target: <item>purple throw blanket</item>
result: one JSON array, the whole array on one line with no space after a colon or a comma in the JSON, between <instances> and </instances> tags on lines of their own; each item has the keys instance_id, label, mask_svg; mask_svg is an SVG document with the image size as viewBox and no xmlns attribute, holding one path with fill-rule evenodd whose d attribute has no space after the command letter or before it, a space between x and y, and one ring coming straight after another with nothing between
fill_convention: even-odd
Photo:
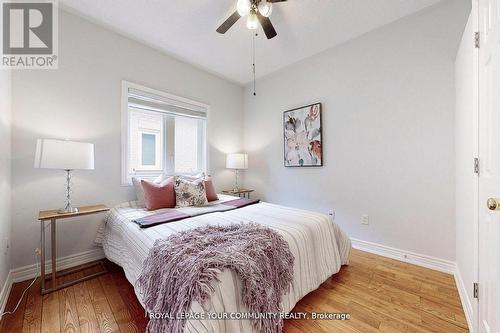
<instances>
[{"instance_id":1,"label":"purple throw blanket","mask_svg":"<svg viewBox=\"0 0 500 333\"><path fill-rule=\"evenodd\" d=\"M204 226L174 234L165 239L158 239L150 251L136 285L143 298L148 313L163 313L175 318L176 314L187 313L193 301L198 301L201 305L215 291L211 283L218 281L217 276L224 268L233 269L243 281L242 300L250 312L267 313L281 312L281 297L289 291L292 282L294 258L285 239L274 230L255 223L243 223L224 226ZM162 319L158 320L151 319L147 328L149 332L182 332L186 322L185 319L173 320ZM283 322L279 315L274 319L260 319L253 322L254 328L260 332L273 333L282 332Z\"/></svg>"},{"instance_id":2,"label":"purple throw blanket","mask_svg":"<svg viewBox=\"0 0 500 333\"><path fill-rule=\"evenodd\" d=\"M239 198L234 200L227 201L213 206L202 206L199 211L194 211L190 206L188 212L177 209L173 209L160 213L147 216L133 220L137 224L142 228L146 228L166 223L182 220L187 218L206 214L216 212L222 212L244 207L255 204L260 202L260 200L256 199Z\"/></svg>"}]
</instances>

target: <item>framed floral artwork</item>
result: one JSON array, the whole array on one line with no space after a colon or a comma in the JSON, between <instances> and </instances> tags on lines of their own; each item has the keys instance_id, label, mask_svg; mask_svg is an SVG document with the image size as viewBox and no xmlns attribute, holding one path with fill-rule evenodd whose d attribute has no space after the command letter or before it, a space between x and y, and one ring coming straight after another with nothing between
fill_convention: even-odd
<instances>
[{"instance_id":1,"label":"framed floral artwork","mask_svg":"<svg viewBox=\"0 0 500 333\"><path fill-rule=\"evenodd\" d=\"M318 103L290 110L284 112L283 120L284 132L284 163L285 167L314 167L323 166L321 113L322 107L322 103Z\"/></svg>"}]
</instances>

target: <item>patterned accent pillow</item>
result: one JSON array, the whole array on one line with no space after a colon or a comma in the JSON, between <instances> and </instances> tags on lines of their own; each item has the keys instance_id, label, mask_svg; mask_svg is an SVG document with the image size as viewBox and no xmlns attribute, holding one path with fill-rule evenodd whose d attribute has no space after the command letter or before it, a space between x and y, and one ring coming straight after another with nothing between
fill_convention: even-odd
<instances>
[{"instance_id":1,"label":"patterned accent pillow","mask_svg":"<svg viewBox=\"0 0 500 333\"><path fill-rule=\"evenodd\" d=\"M176 207L197 206L202 206L208 204L205 187L205 183L203 178L191 181L178 176L175 176L174 186L176 197Z\"/></svg>"}]
</instances>

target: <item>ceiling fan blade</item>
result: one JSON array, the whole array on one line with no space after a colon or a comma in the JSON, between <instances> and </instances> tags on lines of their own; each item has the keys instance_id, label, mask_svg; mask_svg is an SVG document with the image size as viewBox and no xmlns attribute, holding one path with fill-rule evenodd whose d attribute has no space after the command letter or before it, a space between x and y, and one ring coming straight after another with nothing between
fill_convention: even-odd
<instances>
[{"instance_id":1,"label":"ceiling fan blade","mask_svg":"<svg viewBox=\"0 0 500 333\"><path fill-rule=\"evenodd\" d=\"M239 19L241 17L237 11L235 11L227 20L218 27L216 31L219 33L223 34L227 32Z\"/></svg>"},{"instance_id":2,"label":"ceiling fan blade","mask_svg":"<svg viewBox=\"0 0 500 333\"><path fill-rule=\"evenodd\" d=\"M269 18L263 16L259 13L257 13L258 17L258 18L265 33L267 38L270 39L274 38L277 34L277 33L271 22Z\"/></svg>"}]
</instances>

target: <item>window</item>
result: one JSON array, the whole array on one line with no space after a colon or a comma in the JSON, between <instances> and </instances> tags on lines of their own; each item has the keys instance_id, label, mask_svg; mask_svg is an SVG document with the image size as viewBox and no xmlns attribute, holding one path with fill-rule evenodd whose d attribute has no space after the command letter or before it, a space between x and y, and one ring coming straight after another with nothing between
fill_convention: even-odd
<instances>
[{"instance_id":1,"label":"window","mask_svg":"<svg viewBox=\"0 0 500 333\"><path fill-rule=\"evenodd\" d=\"M153 166L157 165L156 158L156 149L158 140L158 136L155 134L151 134L143 132L142 135L142 166Z\"/></svg>"},{"instance_id":2,"label":"window","mask_svg":"<svg viewBox=\"0 0 500 333\"><path fill-rule=\"evenodd\" d=\"M161 113L142 110L136 110L130 107L129 116L129 162L130 170L138 172L141 171L156 171L161 173L163 169L163 116Z\"/></svg>"},{"instance_id":3,"label":"window","mask_svg":"<svg viewBox=\"0 0 500 333\"><path fill-rule=\"evenodd\" d=\"M195 173L204 170L204 152L203 148L204 142L204 120L179 116L175 116L175 173Z\"/></svg>"},{"instance_id":4,"label":"window","mask_svg":"<svg viewBox=\"0 0 500 333\"><path fill-rule=\"evenodd\" d=\"M122 184L130 184L133 176L149 179L153 179L164 172L170 174L185 174L206 172L207 165L206 142L206 127L208 106L147 88L124 82L123 87L123 123L122 148L123 152L122 165Z\"/></svg>"}]
</instances>

